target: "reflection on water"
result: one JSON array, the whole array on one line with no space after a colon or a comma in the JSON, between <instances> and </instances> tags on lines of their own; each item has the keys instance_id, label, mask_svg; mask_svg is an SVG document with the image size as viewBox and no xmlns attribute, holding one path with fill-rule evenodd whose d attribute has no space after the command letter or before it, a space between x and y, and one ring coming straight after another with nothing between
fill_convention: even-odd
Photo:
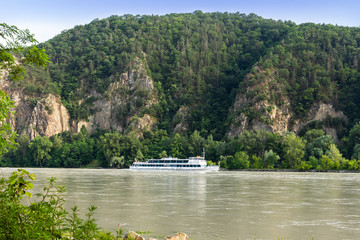
<instances>
[{"instance_id":1,"label":"reflection on water","mask_svg":"<svg viewBox=\"0 0 360 240\"><path fill-rule=\"evenodd\" d=\"M97 214L98 224L104 228L114 231L120 223L125 229L145 231L151 231L151 236L159 237L180 231L186 232L193 240L216 239L275 239L279 238L300 239L357 239L360 234L360 174L320 173L209 172L205 173L183 172L134 172L127 170L110 170L64 169L29 169L38 176L39 181L35 185L38 190L42 188L45 180L51 176L57 177L58 184L67 186L67 192L65 196L69 208L75 204L84 210L91 204L98 206ZM6 175L13 169L1 169Z\"/></svg>"}]
</instances>

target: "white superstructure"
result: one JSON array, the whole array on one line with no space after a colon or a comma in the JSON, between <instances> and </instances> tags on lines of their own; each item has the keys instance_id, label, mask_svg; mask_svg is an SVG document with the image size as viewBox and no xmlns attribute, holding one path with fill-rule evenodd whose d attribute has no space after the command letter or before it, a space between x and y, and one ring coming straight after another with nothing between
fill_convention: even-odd
<instances>
[{"instance_id":1,"label":"white superstructure","mask_svg":"<svg viewBox=\"0 0 360 240\"><path fill-rule=\"evenodd\" d=\"M196 156L198 157L191 157L187 159L181 159L170 157L158 159L150 159L145 162L134 162L132 166L130 166L131 171L132 170L192 170L190 171L197 170L215 170L215 171L219 170L219 166L207 166L207 163L204 157Z\"/></svg>"}]
</instances>

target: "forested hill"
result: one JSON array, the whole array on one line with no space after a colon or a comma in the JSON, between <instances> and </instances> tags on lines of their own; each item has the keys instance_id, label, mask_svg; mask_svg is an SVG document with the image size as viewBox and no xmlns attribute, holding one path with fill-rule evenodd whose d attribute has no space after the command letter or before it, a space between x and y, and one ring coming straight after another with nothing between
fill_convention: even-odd
<instances>
[{"instance_id":1,"label":"forested hill","mask_svg":"<svg viewBox=\"0 0 360 240\"><path fill-rule=\"evenodd\" d=\"M248 16L244 14L213 13L207 14L198 11L191 14L173 14L162 16L137 16L127 15L119 17L115 16L101 20L95 20L88 25L76 27L61 34L42 45L52 58L53 65L49 68L51 80L59 84L62 99L72 113L72 117L87 117L74 112L69 103L84 98L92 88L104 93L111 82L117 81L120 75L133 67L131 63L134 58L145 56L148 66L148 70L161 99L155 116L160 120L160 127L171 132L181 120L183 126L180 130L191 132L197 129L206 135L211 133L218 139L222 139L228 129L227 119L239 85L254 64L272 48L281 43L295 26L294 23L266 20L253 14ZM84 85L86 90L78 91Z\"/></svg>"},{"instance_id":2,"label":"forested hill","mask_svg":"<svg viewBox=\"0 0 360 240\"><path fill-rule=\"evenodd\" d=\"M51 101L66 107L69 118L63 118L59 132L66 130L78 133L83 125L91 132L101 129L115 130L124 134L135 131L140 137L147 131L161 131L170 137L177 132L182 136L190 136L196 129L202 137L213 136L214 140L222 140L240 135L248 130L267 130L281 134L285 131L293 131L302 136L310 129L322 129L339 141L346 141L348 132L360 119L360 74L359 70L360 50L360 28L343 27L308 23L298 25L290 21L277 21L263 18L254 14L226 13L205 13L197 10L193 13L171 14L160 16L134 15L114 16L69 29L41 45L50 56L52 63L45 71L29 67L27 78L12 85L12 89L24 91L28 106L20 109L35 109L27 119L38 119L38 113L54 114ZM33 121L32 129L27 135L48 135ZM17 128L20 133L28 126L17 124ZM25 123L26 119L17 122Z\"/></svg>"}]
</instances>

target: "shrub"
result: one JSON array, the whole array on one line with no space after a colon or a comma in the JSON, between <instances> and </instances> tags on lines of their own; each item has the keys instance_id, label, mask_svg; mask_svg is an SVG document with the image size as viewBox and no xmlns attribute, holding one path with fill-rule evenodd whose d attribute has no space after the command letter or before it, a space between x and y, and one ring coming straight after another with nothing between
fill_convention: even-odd
<instances>
[{"instance_id":1,"label":"shrub","mask_svg":"<svg viewBox=\"0 0 360 240\"><path fill-rule=\"evenodd\" d=\"M78 214L78 208L75 206L70 213L65 210L63 206L65 201L61 194L65 191L65 187L61 186L55 186L55 178L50 178L49 185L44 188L44 193L36 193L37 201L33 202L25 206L23 199L26 197L32 200L32 195L29 190L33 188L31 181L35 180L36 176L23 169L18 169L18 171L13 172L8 179L0 178L0 239L99 239L99 235L104 239L115 239L111 234L106 234L97 225L93 216L96 207L91 205L85 219L81 219ZM107 238L102 236L107 235Z\"/></svg>"},{"instance_id":2,"label":"shrub","mask_svg":"<svg viewBox=\"0 0 360 240\"><path fill-rule=\"evenodd\" d=\"M309 171L311 169L311 165L308 163L304 161L300 161L302 162L296 167L300 170L303 171Z\"/></svg>"}]
</instances>

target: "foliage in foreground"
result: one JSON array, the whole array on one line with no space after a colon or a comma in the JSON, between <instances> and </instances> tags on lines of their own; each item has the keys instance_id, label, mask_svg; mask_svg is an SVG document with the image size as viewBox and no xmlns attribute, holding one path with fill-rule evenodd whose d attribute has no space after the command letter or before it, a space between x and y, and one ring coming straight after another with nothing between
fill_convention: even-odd
<instances>
[{"instance_id":1,"label":"foliage in foreground","mask_svg":"<svg viewBox=\"0 0 360 240\"><path fill-rule=\"evenodd\" d=\"M40 50L34 45L28 48L25 47L26 44L33 44L37 43L32 34L27 30L21 30L14 26L7 25L6 23L0 23L0 77L8 72L9 76L15 81L24 78L25 73L25 69L24 65L32 64L38 66L46 67L49 62L49 56L46 54L44 49ZM15 145L15 139L17 135L6 120L14 114L13 108L15 107L13 102L10 98L4 91L0 90L0 154L5 153ZM21 60L14 55L17 54L26 54Z\"/></svg>"},{"instance_id":2,"label":"foliage in foreground","mask_svg":"<svg viewBox=\"0 0 360 240\"><path fill-rule=\"evenodd\" d=\"M111 233L101 230L97 225L93 216L96 206L90 206L86 215L85 219L79 218L79 210L75 205L69 213L64 207L64 199L61 195L66 189L62 186L55 186L55 178L50 178L48 186L44 187L44 192L35 194L37 201L33 201L32 195L30 191L33 187L31 181L35 181L35 175L30 173L23 169L18 169L18 171L13 172L7 180L3 176L0 180L0 239L117 239L121 236L114 237Z\"/></svg>"}]
</instances>

